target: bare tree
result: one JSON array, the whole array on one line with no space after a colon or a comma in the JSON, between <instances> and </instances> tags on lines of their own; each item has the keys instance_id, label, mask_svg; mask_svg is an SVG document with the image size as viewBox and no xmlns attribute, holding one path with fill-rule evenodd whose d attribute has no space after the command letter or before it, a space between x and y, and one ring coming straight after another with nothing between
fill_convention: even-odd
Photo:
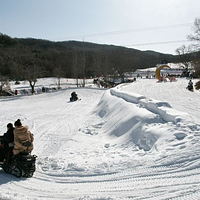
<instances>
[{"instance_id":1,"label":"bare tree","mask_svg":"<svg viewBox=\"0 0 200 200\"><path fill-rule=\"evenodd\" d=\"M200 18L196 18L194 22L194 28L193 26L194 35L190 34L188 37L189 40L196 42L196 43L192 45L194 46L196 51L198 51L197 54L196 58L193 60L193 64L197 75L198 76L200 77L200 50L199 52L200 48Z\"/></svg>"},{"instance_id":2,"label":"bare tree","mask_svg":"<svg viewBox=\"0 0 200 200\"><path fill-rule=\"evenodd\" d=\"M109 69L110 61L108 54L105 54L103 61L103 66L102 67L104 76L106 79L107 81L109 73L110 71L109 72L110 67Z\"/></svg>"},{"instance_id":3,"label":"bare tree","mask_svg":"<svg viewBox=\"0 0 200 200\"><path fill-rule=\"evenodd\" d=\"M3 88L6 83L6 78L1 76L0 79L0 94L2 92Z\"/></svg>"},{"instance_id":4,"label":"bare tree","mask_svg":"<svg viewBox=\"0 0 200 200\"><path fill-rule=\"evenodd\" d=\"M76 77L77 86L78 88L79 82L78 83L79 79L82 79L82 83L80 83L83 87L85 87L85 83L87 67L87 55L85 50L80 50L79 52L76 48L72 53L72 73L74 77L75 79Z\"/></svg>"},{"instance_id":5,"label":"bare tree","mask_svg":"<svg viewBox=\"0 0 200 200\"><path fill-rule=\"evenodd\" d=\"M78 83L79 78L79 64L78 53L77 49L74 49L72 53L72 74L76 80L76 84L78 88L79 82Z\"/></svg>"},{"instance_id":6,"label":"bare tree","mask_svg":"<svg viewBox=\"0 0 200 200\"><path fill-rule=\"evenodd\" d=\"M119 49L113 52L111 56L112 56L112 60L113 70L114 72L113 73L120 77L122 83L125 82L125 73L129 72L132 68L133 63L133 59L132 61L128 56L126 51L120 48Z\"/></svg>"},{"instance_id":7,"label":"bare tree","mask_svg":"<svg viewBox=\"0 0 200 200\"><path fill-rule=\"evenodd\" d=\"M194 28L193 26L194 34L195 35L190 34L188 37L189 40L194 41L200 43L200 18L196 18L194 22Z\"/></svg>"},{"instance_id":8,"label":"bare tree","mask_svg":"<svg viewBox=\"0 0 200 200\"><path fill-rule=\"evenodd\" d=\"M34 52L29 50L31 49L28 49L24 50L18 54L17 63L19 64L15 67L14 71L15 70L19 77L20 78L29 82L31 88L31 92L33 95L35 91L34 88L38 78L42 76L43 72L43 69L38 61L38 56L39 52L34 51Z\"/></svg>"},{"instance_id":9,"label":"bare tree","mask_svg":"<svg viewBox=\"0 0 200 200\"><path fill-rule=\"evenodd\" d=\"M61 78L62 78L64 74L64 70L59 66L54 69L54 73L58 80L58 89L61 89Z\"/></svg>"},{"instance_id":10,"label":"bare tree","mask_svg":"<svg viewBox=\"0 0 200 200\"><path fill-rule=\"evenodd\" d=\"M24 75L25 79L27 79L28 80L31 87L31 92L33 95L35 91L34 88L37 81L37 79L41 73L40 67L34 62L32 61L31 63L24 68Z\"/></svg>"},{"instance_id":11,"label":"bare tree","mask_svg":"<svg viewBox=\"0 0 200 200\"><path fill-rule=\"evenodd\" d=\"M0 76L0 96L5 94L5 91L10 91L11 90L8 78L4 76Z\"/></svg>"},{"instance_id":12,"label":"bare tree","mask_svg":"<svg viewBox=\"0 0 200 200\"><path fill-rule=\"evenodd\" d=\"M103 56L99 53L101 52L95 52L93 55L93 67L94 75L97 76L101 76L99 75L103 74Z\"/></svg>"},{"instance_id":13,"label":"bare tree","mask_svg":"<svg viewBox=\"0 0 200 200\"><path fill-rule=\"evenodd\" d=\"M182 46L176 49L176 52L179 57L179 62L183 64L184 65L183 69L184 67L187 73L188 69L188 68L191 62L191 54L190 54L192 51L192 46L188 46L188 47L184 45L182 45Z\"/></svg>"},{"instance_id":14,"label":"bare tree","mask_svg":"<svg viewBox=\"0 0 200 200\"><path fill-rule=\"evenodd\" d=\"M87 62L86 57L86 51L84 50L80 52L80 58L79 69L81 78L83 81L82 86L85 87L85 83L86 73L86 60Z\"/></svg>"}]
</instances>

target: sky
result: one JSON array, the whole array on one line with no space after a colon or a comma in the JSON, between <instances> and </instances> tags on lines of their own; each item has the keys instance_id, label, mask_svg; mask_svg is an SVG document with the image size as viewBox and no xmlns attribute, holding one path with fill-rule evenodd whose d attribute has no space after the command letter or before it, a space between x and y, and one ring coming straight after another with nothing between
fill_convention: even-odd
<instances>
[{"instance_id":1,"label":"sky","mask_svg":"<svg viewBox=\"0 0 200 200\"><path fill-rule=\"evenodd\" d=\"M89 42L101 44L117 45L142 50L151 50L166 53L175 54L175 50L182 45L188 45L191 43L187 39L188 34L193 34L193 26L195 18L200 18L199 12L200 0L110 0L0 0L0 33L8 35L14 38L32 38L43 39L53 41L65 41L72 40Z\"/></svg>"}]
</instances>

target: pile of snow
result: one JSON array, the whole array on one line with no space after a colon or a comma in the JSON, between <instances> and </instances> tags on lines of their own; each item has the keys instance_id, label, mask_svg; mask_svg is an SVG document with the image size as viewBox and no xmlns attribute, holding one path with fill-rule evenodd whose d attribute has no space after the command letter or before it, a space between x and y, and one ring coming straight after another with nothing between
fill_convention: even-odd
<instances>
[{"instance_id":1,"label":"pile of snow","mask_svg":"<svg viewBox=\"0 0 200 200\"><path fill-rule=\"evenodd\" d=\"M124 144L132 142L141 149L148 151L154 146L154 149L158 150L158 145L154 143L159 143L158 139L167 141L167 138L174 139L174 135L178 139L184 139L188 135L192 134L194 129L198 130L198 125L190 121L190 116L186 113L175 110L166 102L159 101L151 99L147 99L145 96L132 93L128 92L121 91L116 88L110 90L106 92L100 102L96 111L101 118L105 121L105 123L102 129L102 133L107 133L108 135L120 137L120 143ZM188 128L186 133L185 124L187 124ZM162 141L162 145L167 145L168 142L163 143ZM161 149L164 147L161 145ZM174 132L171 131L174 129ZM170 131L169 128L170 125Z\"/></svg>"}]
</instances>

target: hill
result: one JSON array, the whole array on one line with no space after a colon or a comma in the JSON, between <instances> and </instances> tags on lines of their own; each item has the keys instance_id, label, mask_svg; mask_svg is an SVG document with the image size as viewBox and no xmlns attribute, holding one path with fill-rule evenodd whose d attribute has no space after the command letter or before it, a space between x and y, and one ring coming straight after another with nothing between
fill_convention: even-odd
<instances>
[{"instance_id":1,"label":"hill","mask_svg":"<svg viewBox=\"0 0 200 200\"><path fill-rule=\"evenodd\" d=\"M122 79L126 71L134 71L138 69L153 67L164 60L168 62L175 62L177 57L173 55L150 51L142 51L135 49L118 46L92 43L86 42L71 41L55 42L45 40L29 38L12 38L6 35L0 34L0 76L6 76L13 79L24 79L25 77L20 74L24 69L29 67L33 68L33 66L40 68L40 73L36 77L53 76L62 76L78 78L91 77L95 77L104 74L104 76L118 74Z\"/></svg>"}]
</instances>

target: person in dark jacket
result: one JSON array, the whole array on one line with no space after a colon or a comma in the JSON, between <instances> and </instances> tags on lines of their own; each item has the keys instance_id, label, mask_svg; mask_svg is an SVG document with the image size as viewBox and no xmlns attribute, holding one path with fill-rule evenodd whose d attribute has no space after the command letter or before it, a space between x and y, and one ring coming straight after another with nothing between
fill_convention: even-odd
<instances>
[{"instance_id":1,"label":"person in dark jacket","mask_svg":"<svg viewBox=\"0 0 200 200\"><path fill-rule=\"evenodd\" d=\"M72 92L71 95L70 100L71 102L76 101L78 100L78 96L77 96L76 92Z\"/></svg>"},{"instance_id":2,"label":"person in dark jacket","mask_svg":"<svg viewBox=\"0 0 200 200\"><path fill-rule=\"evenodd\" d=\"M14 141L14 133L13 135L14 128L12 123L8 123L7 126L7 132L3 134L5 135L1 136L0 135L0 139L6 141L9 145L9 143L13 143Z\"/></svg>"},{"instance_id":3,"label":"person in dark jacket","mask_svg":"<svg viewBox=\"0 0 200 200\"><path fill-rule=\"evenodd\" d=\"M187 89L193 91L193 83L191 79L188 84Z\"/></svg>"},{"instance_id":4,"label":"person in dark jacket","mask_svg":"<svg viewBox=\"0 0 200 200\"><path fill-rule=\"evenodd\" d=\"M14 139L14 132L13 134L14 128L12 123L8 123L7 126L7 132L2 136L0 136L0 140L2 141L3 147L4 148L2 158L3 156L5 161L4 164L5 165L9 164L13 155Z\"/></svg>"}]
</instances>

